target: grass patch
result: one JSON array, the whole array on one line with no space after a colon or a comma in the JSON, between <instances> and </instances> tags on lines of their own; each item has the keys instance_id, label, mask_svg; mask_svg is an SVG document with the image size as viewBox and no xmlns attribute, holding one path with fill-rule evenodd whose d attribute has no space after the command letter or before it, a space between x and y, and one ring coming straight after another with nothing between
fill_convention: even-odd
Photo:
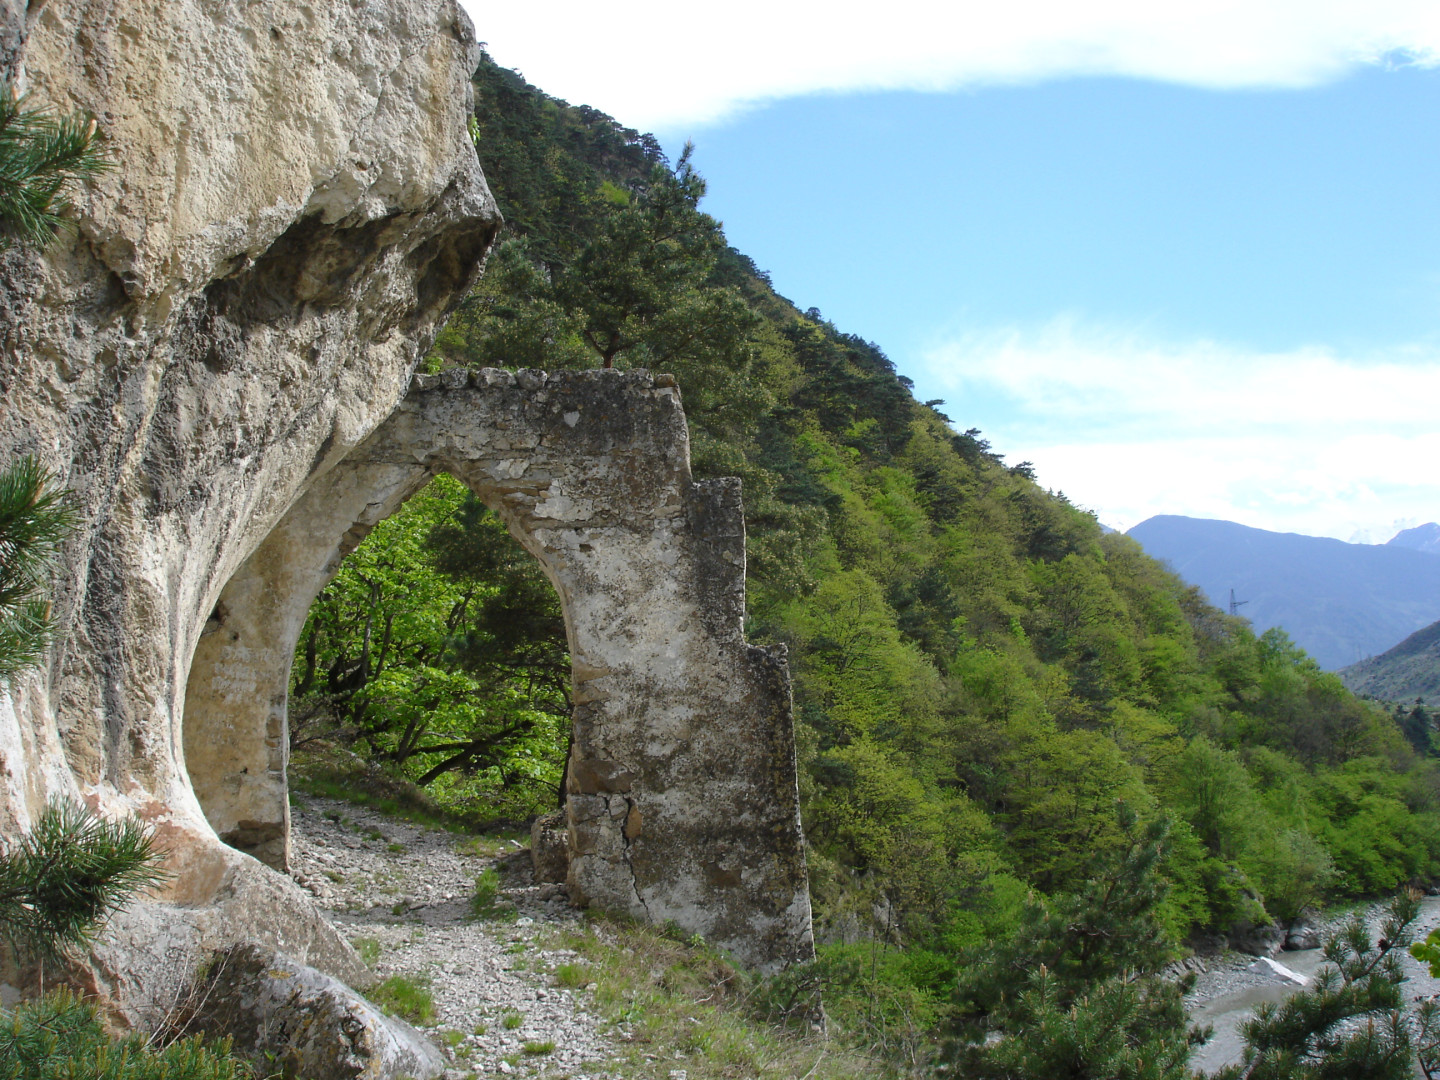
<instances>
[{"instance_id":1,"label":"grass patch","mask_svg":"<svg viewBox=\"0 0 1440 1080\"><path fill-rule=\"evenodd\" d=\"M475 879L475 891L470 901L471 912L478 919L515 918L518 914L516 907L501 899L501 880L496 868L490 867L481 872Z\"/></svg>"},{"instance_id":2,"label":"grass patch","mask_svg":"<svg viewBox=\"0 0 1440 1080\"><path fill-rule=\"evenodd\" d=\"M474 831L489 823L477 814L464 814L448 810L410 780L374 765L368 765L353 755L345 755L317 742L297 751L292 758L289 776L291 786L307 794L371 808L386 816L433 828L459 832ZM341 815L330 810L324 816L341 824L351 824Z\"/></svg>"},{"instance_id":3,"label":"grass patch","mask_svg":"<svg viewBox=\"0 0 1440 1080\"><path fill-rule=\"evenodd\" d=\"M373 966L379 959L382 947L378 939L371 937L358 937L352 939L351 943L362 961L368 966Z\"/></svg>"},{"instance_id":4,"label":"grass patch","mask_svg":"<svg viewBox=\"0 0 1440 1080\"><path fill-rule=\"evenodd\" d=\"M506 1030L515 1030L521 1027L524 1021L523 1015L517 1012L510 1012L505 1014L502 1020L502 1027Z\"/></svg>"},{"instance_id":5,"label":"grass patch","mask_svg":"<svg viewBox=\"0 0 1440 1080\"><path fill-rule=\"evenodd\" d=\"M422 788L394 768L368 762L322 739L296 750L291 758L289 776L292 790L373 809L387 817L458 833L514 833L538 810L530 805L534 795L517 800L493 792L478 798L451 791L445 780L436 785L436 792ZM331 819L346 825L354 824L337 816Z\"/></svg>"},{"instance_id":6,"label":"grass patch","mask_svg":"<svg viewBox=\"0 0 1440 1080\"><path fill-rule=\"evenodd\" d=\"M465 1036L462 1032L452 1029L448 1029L441 1034L441 1039L443 1043L452 1049L456 1047L464 1040Z\"/></svg>"},{"instance_id":7,"label":"grass patch","mask_svg":"<svg viewBox=\"0 0 1440 1080\"><path fill-rule=\"evenodd\" d=\"M585 965L574 963L567 963L559 966L555 972L557 986L567 988L582 988L591 982L589 970Z\"/></svg>"},{"instance_id":8,"label":"grass patch","mask_svg":"<svg viewBox=\"0 0 1440 1080\"><path fill-rule=\"evenodd\" d=\"M522 1049L524 1054L532 1056L538 1056L548 1054L554 1051L556 1044L552 1039L545 1041L539 1041L527 1042L523 1044Z\"/></svg>"},{"instance_id":9,"label":"grass patch","mask_svg":"<svg viewBox=\"0 0 1440 1080\"><path fill-rule=\"evenodd\" d=\"M676 1053L683 1054L688 1080L729 1080L736 1077L807 1077L811 1080L877 1080L888 1077L932 1075L923 1062L913 1067L878 1048L873 1053L857 1049L843 1031L822 1035L801 1018L787 1025L766 1019L774 993L768 981L741 972L717 952L689 936L602 916L581 929L556 932L552 944L572 949L581 959L556 969L556 977L595 983L594 1008L618 1029L616 1073L630 1080L667 1080L676 1063Z\"/></svg>"},{"instance_id":10,"label":"grass patch","mask_svg":"<svg viewBox=\"0 0 1440 1080\"><path fill-rule=\"evenodd\" d=\"M477 1036L484 1036L488 1031L488 1025L484 1023L477 1023L473 1030L473 1034Z\"/></svg>"},{"instance_id":11,"label":"grass patch","mask_svg":"<svg viewBox=\"0 0 1440 1080\"><path fill-rule=\"evenodd\" d=\"M417 1025L425 1025L434 1019L434 1005L427 978L401 975L393 975L368 992L369 998L390 1013Z\"/></svg>"},{"instance_id":12,"label":"grass patch","mask_svg":"<svg viewBox=\"0 0 1440 1080\"><path fill-rule=\"evenodd\" d=\"M456 842L455 848L457 855L485 858L496 858L511 854L528 844L528 838L525 834L506 831L499 831L482 835L470 836Z\"/></svg>"}]
</instances>

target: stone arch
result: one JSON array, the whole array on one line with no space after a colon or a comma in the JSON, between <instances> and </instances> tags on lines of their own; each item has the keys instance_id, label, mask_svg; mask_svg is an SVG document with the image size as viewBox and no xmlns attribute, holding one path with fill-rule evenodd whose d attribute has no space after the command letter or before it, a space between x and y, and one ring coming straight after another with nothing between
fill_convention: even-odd
<instances>
[{"instance_id":1,"label":"stone arch","mask_svg":"<svg viewBox=\"0 0 1440 1080\"><path fill-rule=\"evenodd\" d=\"M659 923L670 921L735 953L742 962L767 968L813 956L809 899L799 815L788 670L783 650L752 647L743 639L745 543L738 480L694 481L690 476L687 428L673 377L613 371L547 373L488 371L417 377L400 409L336 466L316 479L225 586L191 664L185 704L185 743L188 772L208 819L223 840L282 870L288 862L285 711L291 659L310 604L366 533L438 472L451 472L500 515L516 538L540 561L561 599L572 658L573 741L568 773L569 888L573 900Z\"/></svg>"}]
</instances>

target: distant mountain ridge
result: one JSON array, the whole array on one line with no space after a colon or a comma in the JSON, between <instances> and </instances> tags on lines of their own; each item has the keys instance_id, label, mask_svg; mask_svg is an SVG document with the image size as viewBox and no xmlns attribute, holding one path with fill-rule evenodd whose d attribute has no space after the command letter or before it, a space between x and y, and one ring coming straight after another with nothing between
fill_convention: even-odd
<instances>
[{"instance_id":1,"label":"distant mountain ridge","mask_svg":"<svg viewBox=\"0 0 1440 1080\"><path fill-rule=\"evenodd\" d=\"M1151 555L1165 561L1185 580L1199 587L1217 607L1228 608L1231 588L1243 604L1238 613L1250 619L1258 633L1279 625L1325 669L1335 670L1386 651L1411 634L1440 618L1440 558L1411 544L1407 535L1426 529L1408 530L1386 545L1356 545L1329 538L1270 532L1226 521L1163 515L1147 519L1127 532Z\"/></svg>"},{"instance_id":2,"label":"distant mountain ridge","mask_svg":"<svg viewBox=\"0 0 1440 1080\"><path fill-rule=\"evenodd\" d=\"M1411 635L1387 652L1342 669L1339 674L1351 692L1387 700L1408 702L1420 697L1430 702L1440 701L1440 621Z\"/></svg>"},{"instance_id":3,"label":"distant mountain ridge","mask_svg":"<svg viewBox=\"0 0 1440 1080\"><path fill-rule=\"evenodd\" d=\"M1403 530L1387 542L1387 546L1397 546L1440 555L1440 524L1432 522L1412 528Z\"/></svg>"}]
</instances>

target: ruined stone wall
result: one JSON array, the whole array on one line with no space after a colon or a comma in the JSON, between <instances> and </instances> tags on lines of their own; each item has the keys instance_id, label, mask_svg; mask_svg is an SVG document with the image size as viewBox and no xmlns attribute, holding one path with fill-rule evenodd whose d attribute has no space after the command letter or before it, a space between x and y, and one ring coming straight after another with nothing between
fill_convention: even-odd
<instances>
[{"instance_id":1,"label":"ruined stone wall","mask_svg":"<svg viewBox=\"0 0 1440 1080\"><path fill-rule=\"evenodd\" d=\"M24 830L52 795L76 796L109 814L137 813L156 824L176 875L158 903L137 908L108 935L94 972L97 983L135 1001L167 992L153 980L199 945L247 935L350 978L364 978L358 962L295 885L216 839L184 770L183 697L192 655L224 585L311 482L372 433L404 396L418 355L451 305L467 292L500 221L467 135L471 73L478 58L471 25L453 0L293 3L283 0L56 0L28 6L24 52L8 57L38 101L96 114L117 167L77 196L78 231L44 252L0 255L0 460L35 453L72 489L82 524L66 546L56 598L57 643L43 668L0 693L0 831Z\"/></svg>"},{"instance_id":2,"label":"ruined stone wall","mask_svg":"<svg viewBox=\"0 0 1440 1080\"><path fill-rule=\"evenodd\" d=\"M312 485L228 584L197 650L186 702L187 759L199 799L220 835L275 865L284 865L288 824L282 757L269 742L283 727L290 663L308 608L346 552L438 470L452 473L494 509L541 564L561 597L572 660L575 708L567 806L570 838L569 883L572 899L699 933L751 965L770 968L813 956L808 892L800 827L788 672L783 655L744 642L745 542L738 481L692 481L680 392L672 377L619 371L454 373L420 378L403 404L369 439Z\"/></svg>"}]
</instances>

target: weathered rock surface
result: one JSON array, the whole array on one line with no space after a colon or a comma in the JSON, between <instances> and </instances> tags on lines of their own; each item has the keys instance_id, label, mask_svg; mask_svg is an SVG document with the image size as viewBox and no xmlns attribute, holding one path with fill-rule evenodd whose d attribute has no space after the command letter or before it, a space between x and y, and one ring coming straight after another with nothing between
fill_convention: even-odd
<instances>
[{"instance_id":1,"label":"weathered rock surface","mask_svg":"<svg viewBox=\"0 0 1440 1080\"><path fill-rule=\"evenodd\" d=\"M453 472L496 509L547 571L565 607L574 667L575 735L569 778L567 884L573 899L685 927L763 967L812 955L785 656L743 641L744 536L737 481L693 481L675 380L641 373L463 373L411 382L416 360L449 310L469 288L500 223L466 131L475 35L454 0L334 0L310 4L208 0L0 0L0 65L52 106L95 113L117 168L77 195L77 231L45 252L0 255L0 460L35 453L71 488L81 524L67 543L55 592L57 643L43 667L0 692L0 834L15 834L55 795L153 822L174 875L163 892L115 919L85 976L133 1022L165 1006L200 956L236 942L258 942L353 983L366 977L350 948L279 869L289 864L285 682L293 644L311 599L365 532L440 469Z\"/></svg>"},{"instance_id":2,"label":"weathered rock surface","mask_svg":"<svg viewBox=\"0 0 1440 1080\"><path fill-rule=\"evenodd\" d=\"M231 1037L236 1053L266 1075L279 1069L284 1075L313 1080L388 1080L401 1077L428 1080L443 1073L447 1064L440 1051L409 1023L386 1015L337 980L280 953L252 945L237 945L216 958L206 979L196 988L195 999L200 1003L191 1023L212 1038Z\"/></svg>"},{"instance_id":3,"label":"weathered rock surface","mask_svg":"<svg viewBox=\"0 0 1440 1080\"><path fill-rule=\"evenodd\" d=\"M1256 925L1236 928L1229 933L1229 940L1231 947L1240 952L1259 957L1271 958L1279 954L1286 941L1286 929L1276 923L1265 923Z\"/></svg>"},{"instance_id":4,"label":"weathered rock surface","mask_svg":"<svg viewBox=\"0 0 1440 1080\"><path fill-rule=\"evenodd\" d=\"M1323 944L1321 930L1306 919L1298 919L1290 925L1287 932L1284 947L1286 951L1305 950L1319 948Z\"/></svg>"},{"instance_id":5,"label":"weathered rock surface","mask_svg":"<svg viewBox=\"0 0 1440 1080\"><path fill-rule=\"evenodd\" d=\"M39 101L96 114L117 168L77 195L78 232L44 252L0 255L0 461L35 453L72 489L81 524L66 546L55 598L57 643L44 667L0 693L0 834L25 829L50 796L69 795L111 814L137 813L155 824L176 876L158 900L118 918L93 969L97 988L114 992L132 1018L173 989L159 969L236 940L262 941L341 977L363 977L351 951L292 884L220 840L193 792L185 757L203 762L209 747L185 729L185 689L192 658L228 580L305 490L375 430L405 395L417 357L452 304L468 290L499 221L465 128L476 49L471 25L453 0L240 4L211 0L52 0L46 5L6 2L0 21L0 65L17 71ZM277 719L260 741L260 772L284 789L283 701L267 700ZM219 778L219 786L244 784L245 774Z\"/></svg>"},{"instance_id":6,"label":"weathered rock surface","mask_svg":"<svg viewBox=\"0 0 1440 1080\"><path fill-rule=\"evenodd\" d=\"M531 855L534 880L538 883L563 883L567 880L569 857L568 829L565 811L554 811L536 818L531 827Z\"/></svg>"}]
</instances>

